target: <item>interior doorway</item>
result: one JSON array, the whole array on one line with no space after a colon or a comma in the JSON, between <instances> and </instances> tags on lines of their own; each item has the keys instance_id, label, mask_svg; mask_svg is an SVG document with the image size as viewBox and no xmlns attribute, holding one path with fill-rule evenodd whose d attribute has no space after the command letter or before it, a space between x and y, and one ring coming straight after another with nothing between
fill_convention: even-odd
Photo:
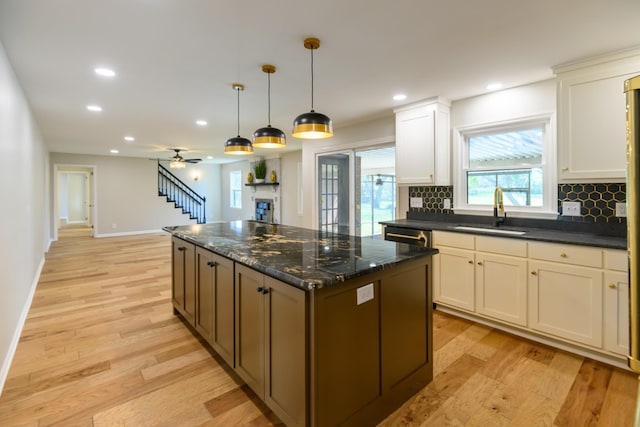
<instances>
[{"instance_id":1,"label":"interior doorway","mask_svg":"<svg viewBox=\"0 0 640 427\"><path fill-rule=\"evenodd\" d=\"M95 166L75 165L54 165L54 216L55 226L54 239L57 240L59 230L63 227L75 226L89 228L91 236L94 236L95 213Z\"/></svg>"},{"instance_id":2,"label":"interior doorway","mask_svg":"<svg viewBox=\"0 0 640 427\"><path fill-rule=\"evenodd\" d=\"M382 229L379 221L394 220L397 202L395 175L395 145L386 145L325 154L317 156L318 184L318 220L319 230L365 237L382 238Z\"/></svg>"}]
</instances>

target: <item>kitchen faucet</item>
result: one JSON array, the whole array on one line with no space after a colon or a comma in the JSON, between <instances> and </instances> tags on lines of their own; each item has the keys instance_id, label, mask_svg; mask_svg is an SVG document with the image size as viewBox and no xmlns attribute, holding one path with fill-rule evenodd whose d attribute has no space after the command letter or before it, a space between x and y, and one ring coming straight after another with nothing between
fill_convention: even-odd
<instances>
[{"instance_id":1,"label":"kitchen faucet","mask_svg":"<svg viewBox=\"0 0 640 427\"><path fill-rule=\"evenodd\" d=\"M493 213L495 220L494 225L497 227L506 222L506 213L504 209L503 198L503 192L501 187L497 186L494 191L494 198Z\"/></svg>"}]
</instances>

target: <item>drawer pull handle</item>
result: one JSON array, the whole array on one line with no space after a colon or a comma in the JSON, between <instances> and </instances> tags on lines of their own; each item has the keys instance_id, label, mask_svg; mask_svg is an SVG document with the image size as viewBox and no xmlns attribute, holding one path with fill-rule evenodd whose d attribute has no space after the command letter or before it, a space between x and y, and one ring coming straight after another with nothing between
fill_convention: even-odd
<instances>
[{"instance_id":1,"label":"drawer pull handle","mask_svg":"<svg viewBox=\"0 0 640 427\"><path fill-rule=\"evenodd\" d=\"M482 262L477 262L477 265L482 266L483 265Z\"/></svg>"},{"instance_id":2,"label":"drawer pull handle","mask_svg":"<svg viewBox=\"0 0 640 427\"><path fill-rule=\"evenodd\" d=\"M531 275L535 275L533 276L537 275L537 272L536 271L531 271Z\"/></svg>"},{"instance_id":3,"label":"drawer pull handle","mask_svg":"<svg viewBox=\"0 0 640 427\"><path fill-rule=\"evenodd\" d=\"M178 251L185 251L186 249L186 247L178 247L178 249L177 247Z\"/></svg>"},{"instance_id":4,"label":"drawer pull handle","mask_svg":"<svg viewBox=\"0 0 640 427\"><path fill-rule=\"evenodd\" d=\"M409 239L414 240L425 240L424 234L421 233L420 235L416 236L400 234L392 233L387 233L387 236L394 237Z\"/></svg>"},{"instance_id":5,"label":"drawer pull handle","mask_svg":"<svg viewBox=\"0 0 640 427\"><path fill-rule=\"evenodd\" d=\"M562 253L561 252L560 257L565 258L567 258L567 254L566 253Z\"/></svg>"},{"instance_id":6,"label":"drawer pull handle","mask_svg":"<svg viewBox=\"0 0 640 427\"><path fill-rule=\"evenodd\" d=\"M473 262L474 261L470 260L469 259L468 264L473 264Z\"/></svg>"},{"instance_id":7,"label":"drawer pull handle","mask_svg":"<svg viewBox=\"0 0 640 427\"><path fill-rule=\"evenodd\" d=\"M616 285L614 283L610 283L609 286L610 289L616 289Z\"/></svg>"},{"instance_id":8,"label":"drawer pull handle","mask_svg":"<svg viewBox=\"0 0 640 427\"><path fill-rule=\"evenodd\" d=\"M562 171L567 171L570 169L566 166L564 166L563 168L562 166Z\"/></svg>"},{"instance_id":9,"label":"drawer pull handle","mask_svg":"<svg viewBox=\"0 0 640 427\"><path fill-rule=\"evenodd\" d=\"M207 262L207 266L211 267L215 267L216 265L216 263L212 261L208 261L210 262Z\"/></svg>"},{"instance_id":10,"label":"drawer pull handle","mask_svg":"<svg viewBox=\"0 0 640 427\"><path fill-rule=\"evenodd\" d=\"M268 292L268 290L262 287L259 287L255 290L258 290L256 291L263 294L267 294Z\"/></svg>"}]
</instances>

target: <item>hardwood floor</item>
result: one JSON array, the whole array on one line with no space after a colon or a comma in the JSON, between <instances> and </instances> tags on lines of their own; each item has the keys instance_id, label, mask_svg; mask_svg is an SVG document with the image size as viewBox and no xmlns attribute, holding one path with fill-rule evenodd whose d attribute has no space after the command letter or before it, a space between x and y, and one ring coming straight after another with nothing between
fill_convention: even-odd
<instances>
[{"instance_id":1,"label":"hardwood floor","mask_svg":"<svg viewBox=\"0 0 640 427\"><path fill-rule=\"evenodd\" d=\"M60 237L49 252L0 402L0 426L191 426L280 425L279 420L217 358L212 356L173 313L170 300L170 236L165 234L93 239L76 228L61 230ZM441 313L434 313L435 380L384 421L381 426L499 426L632 426L638 380L631 373Z\"/></svg>"}]
</instances>

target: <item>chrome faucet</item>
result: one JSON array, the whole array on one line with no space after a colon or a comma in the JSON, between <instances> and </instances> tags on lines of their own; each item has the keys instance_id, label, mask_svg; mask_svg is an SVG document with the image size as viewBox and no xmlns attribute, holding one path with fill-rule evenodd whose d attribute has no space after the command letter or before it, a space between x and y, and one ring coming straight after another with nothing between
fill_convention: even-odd
<instances>
[{"instance_id":1,"label":"chrome faucet","mask_svg":"<svg viewBox=\"0 0 640 427\"><path fill-rule=\"evenodd\" d=\"M504 209L503 198L503 192L501 187L497 186L494 191L494 196L493 215L495 219L494 224L497 228L501 224L503 224L506 220L506 213Z\"/></svg>"}]
</instances>

